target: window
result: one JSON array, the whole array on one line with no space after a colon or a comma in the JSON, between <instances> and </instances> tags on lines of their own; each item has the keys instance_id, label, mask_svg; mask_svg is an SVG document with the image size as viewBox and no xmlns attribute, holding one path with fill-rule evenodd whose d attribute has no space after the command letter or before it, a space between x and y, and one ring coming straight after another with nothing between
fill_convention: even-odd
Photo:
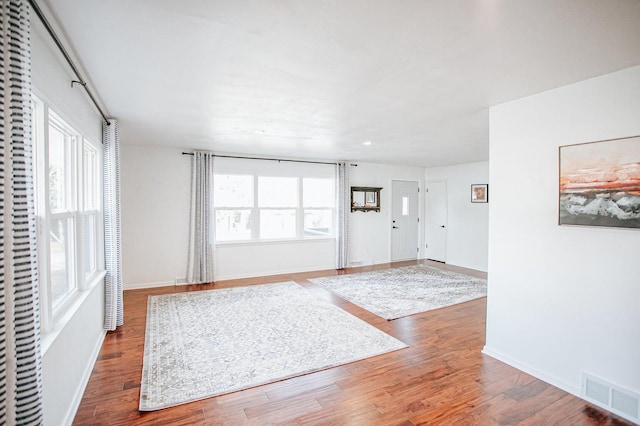
<instances>
[{"instance_id":1,"label":"window","mask_svg":"<svg viewBox=\"0 0 640 426\"><path fill-rule=\"evenodd\" d=\"M215 228L217 241L248 240L252 238L251 229L252 209L254 205L253 186L253 176L229 175L216 175L214 178L214 202L218 207L215 211L215 218L216 224Z\"/></svg>"},{"instance_id":2,"label":"window","mask_svg":"<svg viewBox=\"0 0 640 426\"><path fill-rule=\"evenodd\" d=\"M298 179L289 177L258 177L258 204L260 208L260 220L259 231L260 239L273 239L296 238L297 231L296 210L298 206Z\"/></svg>"},{"instance_id":3,"label":"window","mask_svg":"<svg viewBox=\"0 0 640 426\"><path fill-rule=\"evenodd\" d=\"M335 202L334 187L334 183L332 179L309 178L303 178L303 185L304 228L304 236L308 237L317 236L331 236L333 227Z\"/></svg>"},{"instance_id":4,"label":"window","mask_svg":"<svg viewBox=\"0 0 640 426\"><path fill-rule=\"evenodd\" d=\"M316 178L221 174L214 176L214 200L216 224L216 240L220 242L316 238L321 237L327 238L333 235L335 208L334 178Z\"/></svg>"},{"instance_id":5,"label":"window","mask_svg":"<svg viewBox=\"0 0 640 426\"><path fill-rule=\"evenodd\" d=\"M54 309L67 296L77 288L75 235L76 227L76 193L77 183L76 172L78 168L77 159L78 143L79 135L58 118L51 113L48 128L49 141L48 152L48 169L49 221L49 263L50 295Z\"/></svg>"},{"instance_id":6,"label":"window","mask_svg":"<svg viewBox=\"0 0 640 426\"><path fill-rule=\"evenodd\" d=\"M82 179L83 193L82 230L83 253L82 258L84 265L83 269L85 278L88 279L98 271L98 252L97 248L99 237L98 239L101 198L97 196L101 193L100 188L101 188L99 176L99 155L97 149L91 143L85 142L83 152L83 181Z\"/></svg>"},{"instance_id":7,"label":"window","mask_svg":"<svg viewBox=\"0 0 640 426\"><path fill-rule=\"evenodd\" d=\"M102 253L102 205L100 155L99 145L90 141L51 110L48 105L33 96L32 111L36 204L38 227L37 243L41 297L42 325L44 330L49 329L56 316L62 312L76 293L88 288L89 283L97 277L103 268Z\"/></svg>"}]
</instances>

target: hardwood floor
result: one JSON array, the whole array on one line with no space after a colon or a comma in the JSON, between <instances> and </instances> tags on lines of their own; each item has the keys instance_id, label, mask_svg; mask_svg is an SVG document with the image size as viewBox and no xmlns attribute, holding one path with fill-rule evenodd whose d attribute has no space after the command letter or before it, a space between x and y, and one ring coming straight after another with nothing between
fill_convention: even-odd
<instances>
[{"instance_id":1,"label":"hardwood floor","mask_svg":"<svg viewBox=\"0 0 640 426\"><path fill-rule=\"evenodd\" d=\"M185 286L126 291L124 299L125 325L107 335L75 419L74 425L129 425L136 424L171 425L265 425L269 424L312 425L417 425L450 424L473 425L621 425L630 424L577 398L481 353L485 337L486 298L391 321L387 321L335 296L323 288L308 282L307 278L417 264L413 261L340 271L325 271L219 282L214 285ZM322 371L254 388L154 412L142 413L138 409L147 303L147 295L277 282L294 280L314 293L408 344L409 348ZM426 261L420 262L481 277L487 274Z\"/></svg>"}]
</instances>

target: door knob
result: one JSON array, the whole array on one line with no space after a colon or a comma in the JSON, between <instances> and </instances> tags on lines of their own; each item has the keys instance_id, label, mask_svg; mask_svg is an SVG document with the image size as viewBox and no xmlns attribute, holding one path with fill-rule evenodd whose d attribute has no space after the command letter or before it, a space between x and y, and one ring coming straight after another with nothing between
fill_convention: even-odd
<instances>
[{"instance_id":1,"label":"door knob","mask_svg":"<svg viewBox=\"0 0 640 426\"><path fill-rule=\"evenodd\" d=\"M396 226L391 227L394 229L400 229Z\"/></svg>"},{"instance_id":2,"label":"door knob","mask_svg":"<svg viewBox=\"0 0 640 426\"><path fill-rule=\"evenodd\" d=\"M442 225L439 227L444 228L445 228L445 225Z\"/></svg>"}]
</instances>

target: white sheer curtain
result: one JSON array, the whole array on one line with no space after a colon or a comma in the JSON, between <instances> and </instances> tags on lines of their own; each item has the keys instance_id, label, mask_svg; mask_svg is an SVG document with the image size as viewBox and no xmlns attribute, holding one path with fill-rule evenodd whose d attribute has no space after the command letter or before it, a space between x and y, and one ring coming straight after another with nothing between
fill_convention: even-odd
<instances>
[{"instance_id":1,"label":"white sheer curtain","mask_svg":"<svg viewBox=\"0 0 640 426\"><path fill-rule=\"evenodd\" d=\"M31 131L31 94L29 2L16 0L0 2L0 245L0 360L0 424L15 425L37 425L43 423L42 398L42 364L40 346L40 322L37 263L36 258L36 238Z\"/></svg>"},{"instance_id":2,"label":"white sheer curtain","mask_svg":"<svg viewBox=\"0 0 640 426\"><path fill-rule=\"evenodd\" d=\"M106 269L105 284L105 321L104 328L108 330L114 330L123 324L123 291L121 245L121 219L120 196L120 147L118 123L114 120L110 120L109 123L103 123L103 166L104 200L105 250L105 265Z\"/></svg>"},{"instance_id":3,"label":"white sheer curtain","mask_svg":"<svg viewBox=\"0 0 640 426\"><path fill-rule=\"evenodd\" d=\"M349 218L351 201L350 200L350 193L349 174L350 164L346 162L336 164L336 185L337 207L336 234L336 269L342 269L348 266L349 262Z\"/></svg>"},{"instance_id":4,"label":"white sheer curtain","mask_svg":"<svg viewBox=\"0 0 640 426\"><path fill-rule=\"evenodd\" d=\"M187 272L186 281L190 283L208 283L214 281L214 272L215 224L213 212L213 172L214 154L205 152L195 151L192 162L191 201L190 234Z\"/></svg>"}]
</instances>

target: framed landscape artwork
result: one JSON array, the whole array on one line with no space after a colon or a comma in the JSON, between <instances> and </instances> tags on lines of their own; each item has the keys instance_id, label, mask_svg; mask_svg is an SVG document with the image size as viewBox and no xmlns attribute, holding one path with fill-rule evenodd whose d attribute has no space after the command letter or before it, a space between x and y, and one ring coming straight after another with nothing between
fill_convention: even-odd
<instances>
[{"instance_id":1,"label":"framed landscape artwork","mask_svg":"<svg viewBox=\"0 0 640 426\"><path fill-rule=\"evenodd\" d=\"M488 184L471 184L471 203L488 203Z\"/></svg>"},{"instance_id":2,"label":"framed landscape artwork","mask_svg":"<svg viewBox=\"0 0 640 426\"><path fill-rule=\"evenodd\" d=\"M559 224L632 228L640 228L640 136L626 138L563 146L559 148L560 177L559 182Z\"/></svg>"}]
</instances>

